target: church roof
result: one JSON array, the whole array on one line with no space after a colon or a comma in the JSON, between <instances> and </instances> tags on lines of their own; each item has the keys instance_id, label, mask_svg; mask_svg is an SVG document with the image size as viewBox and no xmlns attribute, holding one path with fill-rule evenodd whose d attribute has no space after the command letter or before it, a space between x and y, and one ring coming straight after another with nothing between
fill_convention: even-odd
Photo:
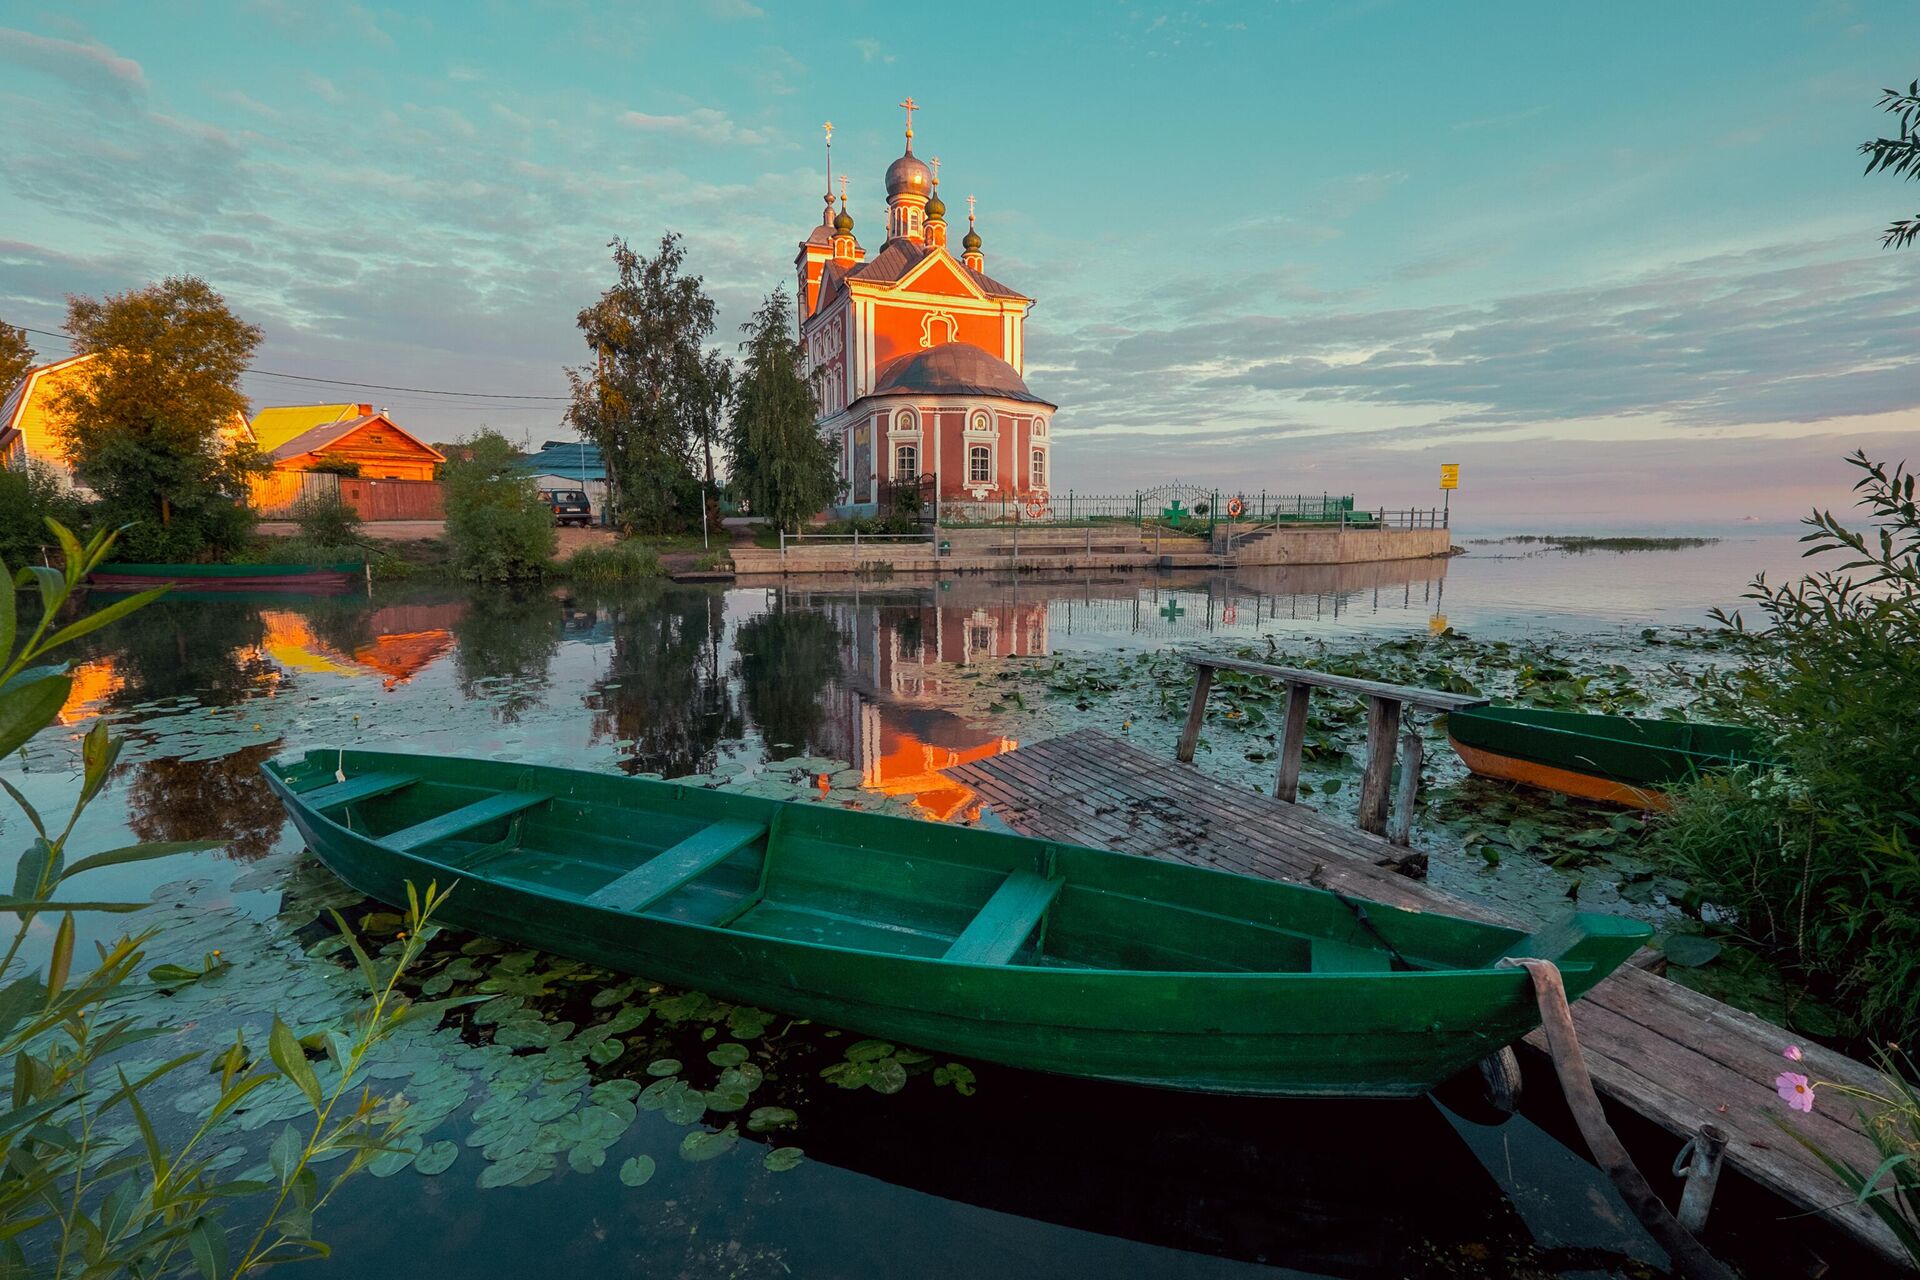
<instances>
[{"instance_id":1,"label":"church roof","mask_svg":"<svg viewBox=\"0 0 1920 1280\"><path fill-rule=\"evenodd\" d=\"M887 241L878 254L848 271L847 277L875 283L890 283L903 277L928 254L937 251L902 237ZM956 258L954 267L967 275L989 296L1022 298L1026 296L979 271L975 271Z\"/></svg>"},{"instance_id":2,"label":"church roof","mask_svg":"<svg viewBox=\"0 0 1920 1280\"><path fill-rule=\"evenodd\" d=\"M967 395L1024 401L1054 407L1030 391L1019 373L1010 365L973 344L955 341L894 358L879 368L872 395L909 394Z\"/></svg>"}]
</instances>

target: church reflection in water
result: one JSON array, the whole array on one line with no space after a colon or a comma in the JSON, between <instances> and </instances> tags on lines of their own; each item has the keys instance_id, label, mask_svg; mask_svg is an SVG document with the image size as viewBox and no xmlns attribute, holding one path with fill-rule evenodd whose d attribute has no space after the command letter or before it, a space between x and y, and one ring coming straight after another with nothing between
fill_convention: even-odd
<instances>
[{"instance_id":1,"label":"church reflection in water","mask_svg":"<svg viewBox=\"0 0 1920 1280\"><path fill-rule=\"evenodd\" d=\"M1281 626L1325 620L1356 621L1377 613L1387 625L1443 625L1444 559L1356 565L1281 567L1214 573L1045 579L973 576L925 584L848 584L845 579L769 580L763 586L768 611L818 614L831 621L841 648L837 674L824 677L815 698L823 713L808 741L814 751L853 763L869 790L906 799L937 820L970 820L979 814L975 792L945 774L958 765L1014 749L1020 742L979 721L980 689L968 669L992 659L1047 656L1059 650L1112 648L1118 642L1186 641L1208 635L1252 635Z\"/></svg>"}]
</instances>

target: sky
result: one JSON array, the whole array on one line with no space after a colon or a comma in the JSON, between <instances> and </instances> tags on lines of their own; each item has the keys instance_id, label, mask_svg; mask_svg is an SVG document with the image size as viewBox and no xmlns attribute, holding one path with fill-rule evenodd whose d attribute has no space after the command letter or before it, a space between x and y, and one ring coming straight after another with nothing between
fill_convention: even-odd
<instances>
[{"instance_id":1,"label":"sky","mask_svg":"<svg viewBox=\"0 0 1920 1280\"><path fill-rule=\"evenodd\" d=\"M68 294L101 295L183 272L204 277L266 335L246 386L256 405L365 398L431 441L492 425L518 441L563 438L564 367L586 359L573 317L610 281L609 238L650 246L674 230L721 309L715 341L730 347L759 299L792 279L794 250L820 213L827 119L862 243L877 250L885 166L901 151L902 97L917 100L915 152L938 157L950 209L975 194L989 273L1038 299L1027 324L1027 382L1055 403L1055 487L1105 495L1176 479L1272 492L1355 493L1363 505L1431 505L1442 461L1463 466L1457 509L1470 523L1557 531L1780 521L1848 499L1845 453L1920 457L1920 250L1883 250L1880 229L1920 207L1920 186L1863 174L1857 144L1894 128L1875 100L1920 73L1910 0L1625 0L1601 5L1365 0L893 4L716 0L613 4L510 0L388 6L290 0L0 1L0 320L57 330ZM499 394L488 400L373 389L375 385ZM44 356L65 354L61 339L32 336Z\"/></svg>"}]
</instances>

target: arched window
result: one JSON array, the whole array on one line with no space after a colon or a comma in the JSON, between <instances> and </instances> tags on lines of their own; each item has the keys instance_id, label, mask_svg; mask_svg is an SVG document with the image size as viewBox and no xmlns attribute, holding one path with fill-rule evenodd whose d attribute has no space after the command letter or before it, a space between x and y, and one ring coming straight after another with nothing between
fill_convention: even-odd
<instances>
[{"instance_id":1,"label":"arched window","mask_svg":"<svg viewBox=\"0 0 1920 1280\"><path fill-rule=\"evenodd\" d=\"M1044 489L1047 483L1046 474L1046 451L1042 449L1034 449L1031 453L1031 486L1035 489Z\"/></svg>"},{"instance_id":2,"label":"arched window","mask_svg":"<svg viewBox=\"0 0 1920 1280\"><path fill-rule=\"evenodd\" d=\"M918 455L917 446L912 444L898 444L895 450L894 478L898 481L914 481L918 479Z\"/></svg>"},{"instance_id":3,"label":"arched window","mask_svg":"<svg viewBox=\"0 0 1920 1280\"><path fill-rule=\"evenodd\" d=\"M969 484L990 484L992 480L991 451L986 445L973 445L968 450L968 464Z\"/></svg>"},{"instance_id":4,"label":"arched window","mask_svg":"<svg viewBox=\"0 0 1920 1280\"><path fill-rule=\"evenodd\" d=\"M915 432L918 428L917 418L911 409L902 409L895 414L894 421L894 431L898 434L906 434Z\"/></svg>"},{"instance_id":5,"label":"arched window","mask_svg":"<svg viewBox=\"0 0 1920 1280\"><path fill-rule=\"evenodd\" d=\"M992 422L988 413L982 409L973 413L970 420L970 430L977 434L992 434Z\"/></svg>"}]
</instances>

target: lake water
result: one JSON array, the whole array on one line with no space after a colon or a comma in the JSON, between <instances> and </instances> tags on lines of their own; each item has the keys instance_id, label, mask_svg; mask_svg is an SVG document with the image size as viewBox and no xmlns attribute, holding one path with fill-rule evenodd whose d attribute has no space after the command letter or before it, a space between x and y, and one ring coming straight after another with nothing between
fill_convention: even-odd
<instances>
[{"instance_id":1,"label":"lake water","mask_svg":"<svg viewBox=\"0 0 1920 1280\"><path fill-rule=\"evenodd\" d=\"M1650 626L1702 625L1709 606L1733 606L1754 572L1791 570L1799 557L1791 538L1770 536L1673 551L1568 554L1515 543L1476 545L1455 560L1216 574L864 582L831 580L590 593L395 586L343 597L168 600L109 631L84 655L63 721L0 772L43 808L72 797L76 739L91 716L106 715L130 741L123 763L71 846L80 852L141 839L223 839L225 851L102 873L91 893L161 897L201 934L271 955L225 981L265 988L210 997L205 1025L257 1025L274 992L340 966L288 945L324 936L300 885L317 880L256 770L263 759L317 745L364 744L668 775L964 821L979 802L940 771L1015 746L1046 722L990 700L976 676L1013 657L1160 649L1215 637L1382 638L1452 629L1490 635L1626 636ZM1434 1102L1337 1104L1210 1099L1080 1083L981 1065L970 1097L918 1073L898 1095L837 1088L820 1077L845 1044L826 1028L801 1028L753 1045L767 1079L752 1101L794 1109L805 1160L789 1172L768 1172L759 1136L697 1164L675 1154L688 1130L643 1109L592 1173L561 1164L529 1185L476 1189L487 1158L467 1150L447 1173L358 1180L321 1218L319 1232L337 1251L323 1274L452 1276L567 1273L831 1277L1056 1275L1639 1276L1661 1258L1594 1171L1558 1137L1523 1119L1481 1126ZM464 1098L427 1140L465 1141L508 1055L471 1026L409 1052ZM594 1066L590 1083L646 1076L648 1060L701 1058L715 1024L654 1017L623 1059ZM527 1005L546 1024L592 1019L577 993ZM641 1152L658 1158L659 1175L634 1189L613 1172ZM1772 1226L1748 1233L1763 1276ZM23 824L7 810L0 835L18 846Z\"/></svg>"}]
</instances>

